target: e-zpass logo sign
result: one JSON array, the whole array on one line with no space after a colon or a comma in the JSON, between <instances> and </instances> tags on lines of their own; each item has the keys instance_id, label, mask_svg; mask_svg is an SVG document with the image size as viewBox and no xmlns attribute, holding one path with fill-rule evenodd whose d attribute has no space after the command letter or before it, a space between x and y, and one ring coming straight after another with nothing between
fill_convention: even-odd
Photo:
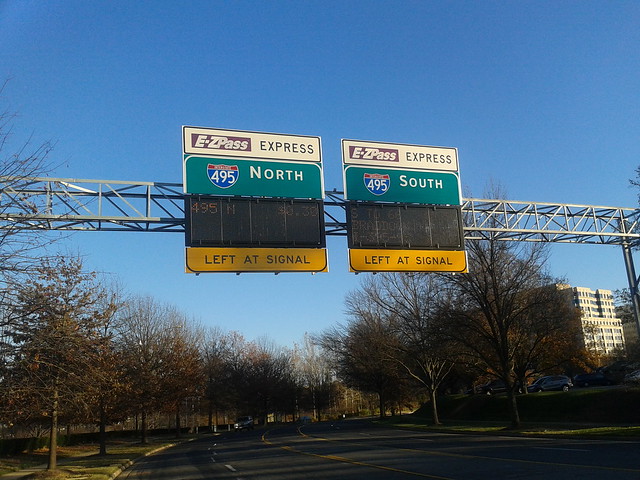
<instances>
[{"instance_id":1,"label":"e-zpass logo sign","mask_svg":"<svg viewBox=\"0 0 640 480\"><path fill-rule=\"evenodd\" d=\"M389 190L390 184L390 175L388 174L364 173L363 178L365 186L368 191L374 195L379 196L385 194Z\"/></svg>"},{"instance_id":2,"label":"e-zpass logo sign","mask_svg":"<svg viewBox=\"0 0 640 480\"><path fill-rule=\"evenodd\" d=\"M349 146L349 158L353 160L378 160L394 162L399 162L399 151L396 149L361 146L353 146Z\"/></svg>"},{"instance_id":3,"label":"e-zpass logo sign","mask_svg":"<svg viewBox=\"0 0 640 480\"><path fill-rule=\"evenodd\" d=\"M197 148L204 148L214 150L220 150L247 151L251 151L251 138L245 137L241 137L223 136L210 134L192 133L191 136L191 146Z\"/></svg>"}]
</instances>

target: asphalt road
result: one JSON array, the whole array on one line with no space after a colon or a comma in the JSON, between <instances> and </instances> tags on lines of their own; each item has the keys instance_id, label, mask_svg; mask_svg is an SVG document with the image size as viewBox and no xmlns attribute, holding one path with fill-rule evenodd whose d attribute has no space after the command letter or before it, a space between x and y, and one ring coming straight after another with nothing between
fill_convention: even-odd
<instances>
[{"instance_id":1,"label":"asphalt road","mask_svg":"<svg viewBox=\"0 0 640 480\"><path fill-rule=\"evenodd\" d=\"M200 480L204 479L261 480L339 479L394 480L420 478L449 480L476 479L599 479L640 479L640 441L555 439L434 433L376 427L365 421L348 421L281 427L209 436L185 443L143 459L119 476L117 480Z\"/></svg>"}]
</instances>

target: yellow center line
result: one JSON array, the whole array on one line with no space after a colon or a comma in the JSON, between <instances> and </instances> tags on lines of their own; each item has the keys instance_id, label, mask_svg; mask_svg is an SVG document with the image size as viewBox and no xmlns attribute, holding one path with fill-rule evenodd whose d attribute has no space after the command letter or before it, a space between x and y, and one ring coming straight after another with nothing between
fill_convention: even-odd
<instances>
[{"instance_id":1,"label":"yellow center line","mask_svg":"<svg viewBox=\"0 0 640 480\"><path fill-rule=\"evenodd\" d=\"M289 446L281 445L276 445L272 442L266 439L267 431L262 436L262 441L267 445L279 448L289 452L323 459L345 463L357 466L361 466L410 475L418 477L427 478L438 480L455 480L453 478L426 474L379 465L352 460L347 458L333 455L325 455L306 452ZM318 440L337 442L319 437L310 437L307 435L302 433L298 427L298 433L304 437L310 438L314 438ZM340 442L344 444L348 442Z\"/></svg>"},{"instance_id":2,"label":"yellow center line","mask_svg":"<svg viewBox=\"0 0 640 480\"><path fill-rule=\"evenodd\" d=\"M589 470L594 469L607 471L640 473L640 469L616 467L611 467L595 465L572 464L555 462L549 462L533 460L504 458L476 455L417 449L413 449L401 447L393 447L393 449L406 452L426 454L426 455L479 460L486 460L526 464L573 468L580 468ZM306 438L312 438L316 440L338 443L353 446L362 446L362 443L352 442L341 440L330 439L322 437L309 435L301 431L301 427L297 427L298 434ZM428 478L437 478L441 479L446 477L431 476L414 472L408 472L391 468L345 460L356 465L366 465L376 468L387 469L398 472L407 473L417 476L422 476ZM331 459L329 456L310 454L292 449L291 450L298 453ZM266 440L263 434L263 442L273 445Z\"/></svg>"}]
</instances>

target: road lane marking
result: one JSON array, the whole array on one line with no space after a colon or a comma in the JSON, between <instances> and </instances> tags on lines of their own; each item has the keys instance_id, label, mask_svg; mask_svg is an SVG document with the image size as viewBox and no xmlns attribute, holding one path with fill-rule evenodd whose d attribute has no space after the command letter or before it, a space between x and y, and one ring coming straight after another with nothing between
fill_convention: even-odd
<instances>
[{"instance_id":1,"label":"road lane marking","mask_svg":"<svg viewBox=\"0 0 640 480\"><path fill-rule=\"evenodd\" d=\"M236 472L237 471L233 466L229 465L225 465L226 468L232 472Z\"/></svg>"},{"instance_id":2,"label":"road lane marking","mask_svg":"<svg viewBox=\"0 0 640 480\"><path fill-rule=\"evenodd\" d=\"M455 480L449 477L445 477L404 470L396 468L356 461L343 457L332 455L324 455L305 452L289 446L276 445L266 439L267 431L261 437L263 442L267 445L276 447L292 453L304 455L329 460L336 461L353 465L378 469L392 472L405 474L418 477L427 478L435 480ZM308 437L306 434L302 436Z\"/></svg>"},{"instance_id":3,"label":"road lane marking","mask_svg":"<svg viewBox=\"0 0 640 480\"><path fill-rule=\"evenodd\" d=\"M635 468L615 467L596 465L575 464L521 459L515 459L455 453L430 450L413 449L398 447L390 447L397 450L424 454L433 456L437 456L495 461L561 467L580 469L588 469L621 472L639 473L640 469ZM337 440L316 436L306 434L302 432L301 427L297 427L298 434L306 438L312 438L316 440L339 443L350 445L363 447L362 443L351 442L342 440ZM279 446L279 448L302 454L314 456L321 458L330 458L326 456L299 451L291 447ZM395 470L389 468L389 470L430 478L437 478L441 479L446 477L429 476L413 472L407 472L400 470ZM277 446L266 440L267 431L262 436L263 442L273 446ZM371 464L361 464L375 468L387 469L387 467L383 467ZM357 462L351 462L347 459L344 460L349 463L360 464Z\"/></svg>"}]
</instances>

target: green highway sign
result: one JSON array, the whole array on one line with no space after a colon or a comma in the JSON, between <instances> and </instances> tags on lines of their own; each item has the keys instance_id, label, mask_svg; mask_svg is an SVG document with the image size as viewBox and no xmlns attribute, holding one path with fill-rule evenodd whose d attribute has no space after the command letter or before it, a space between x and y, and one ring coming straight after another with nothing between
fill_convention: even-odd
<instances>
[{"instance_id":1,"label":"green highway sign","mask_svg":"<svg viewBox=\"0 0 640 480\"><path fill-rule=\"evenodd\" d=\"M191 194L301 198L324 199L324 189L320 137L183 126L183 165L184 193Z\"/></svg>"},{"instance_id":2,"label":"green highway sign","mask_svg":"<svg viewBox=\"0 0 640 480\"><path fill-rule=\"evenodd\" d=\"M235 158L221 158L185 155L184 161L185 181L185 192L192 194L225 195L306 198L322 199L324 194L321 164L314 162L289 162L266 160L250 160Z\"/></svg>"},{"instance_id":3,"label":"green highway sign","mask_svg":"<svg viewBox=\"0 0 640 480\"><path fill-rule=\"evenodd\" d=\"M380 168L371 166L345 165L344 173L345 198L350 200L449 205L460 205L461 201L459 177L456 173L450 172L407 169Z\"/></svg>"}]
</instances>

